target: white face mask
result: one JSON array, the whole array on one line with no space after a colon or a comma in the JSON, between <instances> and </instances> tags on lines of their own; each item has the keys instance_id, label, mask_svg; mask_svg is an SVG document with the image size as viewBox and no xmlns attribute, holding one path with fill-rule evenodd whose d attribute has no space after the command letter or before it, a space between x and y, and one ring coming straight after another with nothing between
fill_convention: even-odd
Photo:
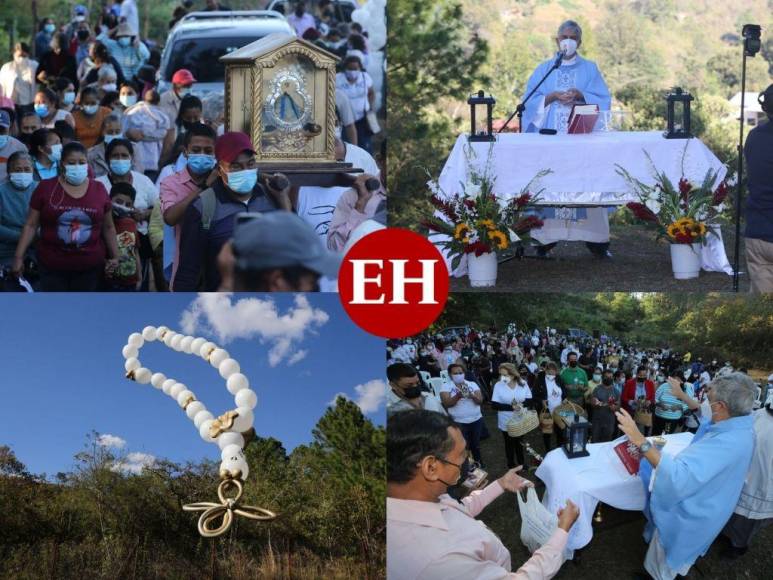
<instances>
[{"instance_id":1,"label":"white face mask","mask_svg":"<svg viewBox=\"0 0 773 580\"><path fill-rule=\"evenodd\" d=\"M595 374L593 375L593 379L595 382L599 382L601 379L602 378L601 375L597 374Z\"/></svg>"},{"instance_id":2,"label":"white face mask","mask_svg":"<svg viewBox=\"0 0 773 580\"><path fill-rule=\"evenodd\" d=\"M452 374L452 379L454 383L460 384L464 382L464 374Z\"/></svg>"},{"instance_id":3,"label":"white face mask","mask_svg":"<svg viewBox=\"0 0 773 580\"><path fill-rule=\"evenodd\" d=\"M504 374L500 374L500 378L501 380L506 382L510 380L510 379L509 375Z\"/></svg>"},{"instance_id":4,"label":"white face mask","mask_svg":"<svg viewBox=\"0 0 773 580\"><path fill-rule=\"evenodd\" d=\"M551 374L546 374L546 379L551 382L555 381L555 375Z\"/></svg>"}]
</instances>

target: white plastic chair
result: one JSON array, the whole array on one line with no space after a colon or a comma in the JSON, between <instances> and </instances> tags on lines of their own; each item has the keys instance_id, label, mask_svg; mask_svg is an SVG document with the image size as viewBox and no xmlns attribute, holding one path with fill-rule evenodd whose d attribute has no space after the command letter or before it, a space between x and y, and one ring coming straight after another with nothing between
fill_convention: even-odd
<instances>
[{"instance_id":1,"label":"white plastic chair","mask_svg":"<svg viewBox=\"0 0 773 580\"><path fill-rule=\"evenodd\" d=\"M447 370L441 370L440 373L440 378L447 382L448 381L451 379Z\"/></svg>"},{"instance_id":2,"label":"white plastic chair","mask_svg":"<svg viewBox=\"0 0 773 580\"><path fill-rule=\"evenodd\" d=\"M439 396L440 391L445 381L441 378L434 377L436 378L430 378L427 382L430 388L435 396Z\"/></svg>"},{"instance_id":3,"label":"white plastic chair","mask_svg":"<svg viewBox=\"0 0 773 580\"><path fill-rule=\"evenodd\" d=\"M423 382L427 383L431 380L431 376L429 372L420 370L419 372L420 376L421 377Z\"/></svg>"}]
</instances>

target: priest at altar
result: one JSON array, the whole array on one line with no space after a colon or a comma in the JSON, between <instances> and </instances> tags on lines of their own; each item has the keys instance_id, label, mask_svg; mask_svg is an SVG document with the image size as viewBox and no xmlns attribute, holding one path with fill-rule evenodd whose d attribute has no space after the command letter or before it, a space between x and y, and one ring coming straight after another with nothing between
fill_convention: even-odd
<instances>
[{"instance_id":1,"label":"priest at altar","mask_svg":"<svg viewBox=\"0 0 773 580\"><path fill-rule=\"evenodd\" d=\"M555 39L559 49L563 54L559 68L552 72L526 105L522 120L523 132L537 132L541 129L554 129L560 134L566 134L572 107L575 103L597 104L600 111L609 111L611 106L610 92L596 64L580 56L577 52L582 42L582 29L575 21L569 20L560 25ZM532 237L542 245L537 251L544 256L559 241L585 241L589 250L598 257L608 257L609 227L607 209L603 207L569 209L565 208L548 209L544 217L544 227L532 232ZM539 65L529 79L525 92L527 96L554 64L556 58L552 58Z\"/></svg>"}]
</instances>

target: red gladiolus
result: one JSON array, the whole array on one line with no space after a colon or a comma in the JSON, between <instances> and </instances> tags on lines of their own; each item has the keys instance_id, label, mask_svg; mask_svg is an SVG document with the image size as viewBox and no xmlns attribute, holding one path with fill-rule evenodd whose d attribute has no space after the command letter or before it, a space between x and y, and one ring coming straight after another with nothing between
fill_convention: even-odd
<instances>
[{"instance_id":1,"label":"red gladiolus","mask_svg":"<svg viewBox=\"0 0 773 580\"><path fill-rule=\"evenodd\" d=\"M544 221L537 217L538 216L527 216L518 221L514 229L516 234L521 235L526 233L533 229L539 228L544 225Z\"/></svg>"},{"instance_id":2,"label":"red gladiolus","mask_svg":"<svg viewBox=\"0 0 773 580\"><path fill-rule=\"evenodd\" d=\"M431 231L432 231L440 233L444 233L444 231L438 225L433 222L429 220L422 220L421 225Z\"/></svg>"},{"instance_id":3,"label":"red gladiolus","mask_svg":"<svg viewBox=\"0 0 773 580\"><path fill-rule=\"evenodd\" d=\"M514 199L510 202L520 209L527 205L531 198L531 194L525 193Z\"/></svg>"},{"instance_id":4,"label":"red gladiolus","mask_svg":"<svg viewBox=\"0 0 773 580\"><path fill-rule=\"evenodd\" d=\"M443 213L443 214L453 222L457 222L460 221L458 215L454 209L452 204L437 197L434 195L430 197L430 203Z\"/></svg>"},{"instance_id":5,"label":"red gladiolus","mask_svg":"<svg viewBox=\"0 0 773 580\"><path fill-rule=\"evenodd\" d=\"M690 183L687 179L683 178L681 178L679 182L679 190L682 195L685 196L691 191L692 187Z\"/></svg>"},{"instance_id":6,"label":"red gladiolus","mask_svg":"<svg viewBox=\"0 0 773 580\"><path fill-rule=\"evenodd\" d=\"M645 205L641 203L635 202L629 202L627 205L628 209L630 209L636 218L643 221L656 223L659 221L656 214L655 214Z\"/></svg>"},{"instance_id":7,"label":"red gladiolus","mask_svg":"<svg viewBox=\"0 0 773 580\"><path fill-rule=\"evenodd\" d=\"M471 210L475 208L475 201L472 199L467 199L463 202L466 207Z\"/></svg>"},{"instance_id":8,"label":"red gladiolus","mask_svg":"<svg viewBox=\"0 0 773 580\"><path fill-rule=\"evenodd\" d=\"M720 205L724 201L728 194L728 189L727 184L723 181L718 187L715 191L713 197L712 201L712 205L715 206Z\"/></svg>"},{"instance_id":9,"label":"red gladiolus","mask_svg":"<svg viewBox=\"0 0 773 580\"><path fill-rule=\"evenodd\" d=\"M464 249L464 253L468 254L475 253L476 257L480 257L482 254L491 252L492 251L490 246L482 242L478 241L468 245Z\"/></svg>"}]
</instances>

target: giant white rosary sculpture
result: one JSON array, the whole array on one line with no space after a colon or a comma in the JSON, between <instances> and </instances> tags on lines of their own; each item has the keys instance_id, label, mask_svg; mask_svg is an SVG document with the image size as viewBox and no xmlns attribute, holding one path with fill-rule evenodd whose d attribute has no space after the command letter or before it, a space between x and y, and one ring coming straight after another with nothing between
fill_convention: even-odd
<instances>
[{"instance_id":1,"label":"giant white rosary sculpture","mask_svg":"<svg viewBox=\"0 0 773 580\"><path fill-rule=\"evenodd\" d=\"M221 451L220 480L217 493L221 503L201 502L182 506L184 511L203 511L198 523L198 530L203 537L214 537L226 532L230 527L235 514L258 520L272 520L277 515L269 510L238 504L243 492L242 482L247 479L249 468L244 455L245 435L252 436L253 410L257 403L257 395L250 389L247 377L240 373L239 363L230 357L228 352L203 338L196 338L175 332L164 326L157 327L148 326L140 333L132 333L122 351L125 360L126 377L141 384L149 384L173 398L195 425L204 441L217 444ZM145 343L158 340L175 351L199 356L216 368L225 381L228 391L234 395L236 408L216 418L187 386L158 372L154 373L141 365L138 356L139 350ZM230 488L235 489L235 495L229 498L226 494ZM210 525L221 517L222 521L219 526Z\"/></svg>"}]
</instances>

